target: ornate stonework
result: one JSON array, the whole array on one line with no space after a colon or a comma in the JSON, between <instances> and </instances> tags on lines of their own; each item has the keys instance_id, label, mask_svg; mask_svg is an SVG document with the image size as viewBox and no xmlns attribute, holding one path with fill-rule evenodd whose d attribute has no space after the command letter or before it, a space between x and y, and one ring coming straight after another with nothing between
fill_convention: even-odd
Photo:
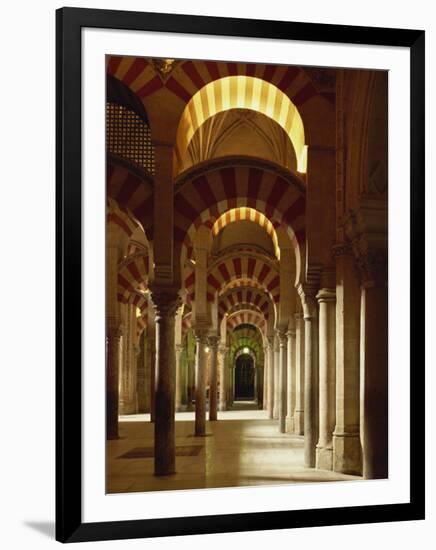
<instances>
[{"instance_id":1,"label":"ornate stonework","mask_svg":"<svg viewBox=\"0 0 436 550\"><path fill-rule=\"evenodd\" d=\"M151 62L155 70L164 83L169 77L171 73L172 73L179 63L179 62L174 59L152 58Z\"/></svg>"}]
</instances>

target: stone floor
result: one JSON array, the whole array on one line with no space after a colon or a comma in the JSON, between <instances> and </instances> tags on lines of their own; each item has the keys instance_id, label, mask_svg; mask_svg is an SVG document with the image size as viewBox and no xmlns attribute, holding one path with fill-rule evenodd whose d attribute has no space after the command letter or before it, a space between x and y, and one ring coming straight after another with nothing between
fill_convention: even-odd
<instances>
[{"instance_id":1,"label":"stone floor","mask_svg":"<svg viewBox=\"0 0 436 550\"><path fill-rule=\"evenodd\" d=\"M134 492L257 485L274 485L300 482L318 482L362 479L357 477L326 471L303 468L303 437L278 433L277 421L269 420L265 411L257 410L234 410L219 413L219 421L206 423L208 436L201 438L194 437L194 412L176 413L176 461L177 473L171 476L157 477L153 475L153 425L149 420L149 415L133 415L120 418L120 440L108 441L107 448L108 474L107 493ZM119 458L126 453L134 458Z\"/></svg>"}]
</instances>

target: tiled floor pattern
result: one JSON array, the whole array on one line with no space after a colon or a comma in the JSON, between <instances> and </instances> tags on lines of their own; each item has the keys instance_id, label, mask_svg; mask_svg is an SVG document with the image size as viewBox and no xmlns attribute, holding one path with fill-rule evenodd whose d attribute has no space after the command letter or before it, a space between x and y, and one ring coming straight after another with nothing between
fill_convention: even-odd
<instances>
[{"instance_id":1,"label":"tiled floor pattern","mask_svg":"<svg viewBox=\"0 0 436 550\"><path fill-rule=\"evenodd\" d=\"M190 412L176 414L176 446L179 450L176 459L177 473L171 476L157 477L153 475L153 428L148 415L134 415L120 418L120 440L108 441L108 482L107 491L111 493L240 486L259 485L274 485L291 483L354 480L361 478L331 472L303 468L303 437L278 432L277 421L269 420L265 411L253 410L237 410L220 413L218 422L207 422L208 437L198 438L194 436L194 414ZM119 458L131 452L139 456L135 458Z\"/></svg>"}]
</instances>

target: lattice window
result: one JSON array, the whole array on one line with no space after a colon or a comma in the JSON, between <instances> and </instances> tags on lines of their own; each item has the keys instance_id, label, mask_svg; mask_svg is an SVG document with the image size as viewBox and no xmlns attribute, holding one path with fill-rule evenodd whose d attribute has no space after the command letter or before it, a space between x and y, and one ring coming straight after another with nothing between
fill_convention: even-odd
<instances>
[{"instance_id":1,"label":"lattice window","mask_svg":"<svg viewBox=\"0 0 436 550\"><path fill-rule=\"evenodd\" d=\"M144 168L149 173L154 175L154 153L151 138L151 132L147 123L139 116L135 112L130 110L123 106L113 103L106 103L106 143L107 151L121 157L129 160Z\"/></svg>"}]
</instances>

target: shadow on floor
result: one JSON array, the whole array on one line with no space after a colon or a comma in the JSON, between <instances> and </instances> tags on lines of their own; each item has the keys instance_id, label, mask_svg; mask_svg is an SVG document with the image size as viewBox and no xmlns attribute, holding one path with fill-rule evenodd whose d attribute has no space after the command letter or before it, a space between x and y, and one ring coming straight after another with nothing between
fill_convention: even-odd
<instances>
[{"instance_id":1,"label":"shadow on floor","mask_svg":"<svg viewBox=\"0 0 436 550\"><path fill-rule=\"evenodd\" d=\"M25 521L24 524L25 525L49 538L55 538L55 522L43 522L29 521Z\"/></svg>"}]
</instances>

